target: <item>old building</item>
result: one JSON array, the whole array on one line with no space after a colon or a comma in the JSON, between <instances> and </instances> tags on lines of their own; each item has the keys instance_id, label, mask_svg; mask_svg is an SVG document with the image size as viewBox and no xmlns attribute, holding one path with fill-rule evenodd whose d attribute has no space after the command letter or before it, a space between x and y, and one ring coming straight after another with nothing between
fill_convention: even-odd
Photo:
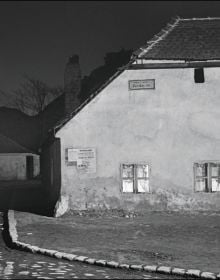
<instances>
[{"instance_id":1,"label":"old building","mask_svg":"<svg viewBox=\"0 0 220 280\"><path fill-rule=\"evenodd\" d=\"M47 176L51 186L55 184L54 202L59 197L58 209L63 207L77 209L100 208L118 208L138 210L142 211L176 209L207 210L219 210L220 200L220 81L220 18L201 18L185 19L177 18L151 40L133 54L128 65L122 68L84 103L55 126L51 132L51 138L44 146L44 157L48 159L47 163L49 172Z\"/></svg>"}]
</instances>

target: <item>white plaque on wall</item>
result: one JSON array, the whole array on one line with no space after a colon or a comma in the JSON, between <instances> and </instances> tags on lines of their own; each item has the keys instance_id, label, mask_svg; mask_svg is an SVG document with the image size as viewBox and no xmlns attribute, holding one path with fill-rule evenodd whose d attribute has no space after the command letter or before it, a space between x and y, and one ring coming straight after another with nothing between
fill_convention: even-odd
<instances>
[{"instance_id":1,"label":"white plaque on wall","mask_svg":"<svg viewBox=\"0 0 220 280\"><path fill-rule=\"evenodd\" d=\"M76 165L78 170L81 172L86 173L96 173L96 149L94 148L68 148L67 151L68 161L69 165Z\"/></svg>"},{"instance_id":2,"label":"white plaque on wall","mask_svg":"<svg viewBox=\"0 0 220 280\"><path fill-rule=\"evenodd\" d=\"M77 162L78 154L78 149L70 148L68 150L68 162Z\"/></svg>"},{"instance_id":3,"label":"white plaque on wall","mask_svg":"<svg viewBox=\"0 0 220 280\"><path fill-rule=\"evenodd\" d=\"M136 90L151 89L155 89L155 79L146 79L144 80L129 80L129 90Z\"/></svg>"},{"instance_id":4,"label":"white plaque on wall","mask_svg":"<svg viewBox=\"0 0 220 280\"><path fill-rule=\"evenodd\" d=\"M78 155L77 164L77 168L85 173L95 173L96 171L96 152L95 148L86 148L82 149L78 149Z\"/></svg>"}]
</instances>

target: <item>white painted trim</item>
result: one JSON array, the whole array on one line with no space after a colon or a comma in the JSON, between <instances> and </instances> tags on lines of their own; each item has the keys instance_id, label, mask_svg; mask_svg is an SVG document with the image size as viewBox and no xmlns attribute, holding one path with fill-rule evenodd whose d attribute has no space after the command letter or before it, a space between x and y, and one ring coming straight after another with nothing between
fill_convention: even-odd
<instances>
[{"instance_id":1,"label":"white painted trim","mask_svg":"<svg viewBox=\"0 0 220 280\"><path fill-rule=\"evenodd\" d=\"M156 60L150 59L144 59L138 58L131 64L135 65L152 64L167 64L171 63L173 64L186 63L190 62L197 63L202 63L200 62L209 63L211 62L216 63L220 63L220 59L216 59L200 60L177 60L169 59L171 60L160 59L162 60L154 59Z\"/></svg>"},{"instance_id":2,"label":"white painted trim","mask_svg":"<svg viewBox=\"0 0 220 280\"><path fill-rule=\"evenodd\" d=\"M206 17L202 18L181 18L178 20L183 21L195 21L200 20L198 21L213 20L220 20L220 17Z\"/></svg>"},{"instance_id":3,"label":"white painted trim","mask_svg":"<svg viewBox=\"0 0 220 280\"><path fill-rule=\"evenodd\" d=\"M186 61L184 60L166 60L160 59L162 60L154 59L156 60L151 59L147 60L149 59L143 59L139 58L134 62L132 63L135 64L144 64L149 63L147 64L162 63L183 63Z\"/></svg>"}]
</instances>

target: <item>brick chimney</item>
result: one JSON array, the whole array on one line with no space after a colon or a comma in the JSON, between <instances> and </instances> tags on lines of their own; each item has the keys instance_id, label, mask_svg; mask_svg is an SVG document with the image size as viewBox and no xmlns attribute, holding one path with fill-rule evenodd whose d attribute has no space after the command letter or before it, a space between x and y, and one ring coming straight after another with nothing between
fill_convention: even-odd
<instances>
[{"instance_id":1,"label":"brick chimney","mask_svg":"<svg viewBox=\"0 0 220 280\"><path fill-rule=\"evenodd\" d=\"M79 62L79 57L78 55L74 55L70 57L66 65L64 75L64 84L65 104L65 114L67 115L74 111L79 105L79 100L78 96L80 92L81 86L81 72Z\"/></svg>"}]
</instances>

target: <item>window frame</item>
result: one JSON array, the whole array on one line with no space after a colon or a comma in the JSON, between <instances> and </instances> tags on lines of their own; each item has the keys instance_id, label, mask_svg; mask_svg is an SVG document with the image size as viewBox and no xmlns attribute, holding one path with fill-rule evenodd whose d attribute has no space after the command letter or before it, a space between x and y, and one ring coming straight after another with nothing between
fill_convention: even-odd
<instances>
[{"instance_id":1,"label":"window frame","mask_svg":"<svg viewBox=\"0 0 220 280\"><path fill-rule=\"evenodd\" d=\"M120 163L120 178L121 184L120 189L121 187L121 193L124 194L147 194L151 193L150 181L151 169L151 165L147 162L122 162L124 163ZM134 167L134 176L130 178L126 177L123 177L123 165L133 165ZM126 178L130 179L133 178L133 192L124 192L123 189L123 179L127 179ZM148 181L149 187L149 191L142 192L138 192L138 179L145 179ZM148 177L137 177L137 166L139 165L147 165L148 167Z\"/></svg>"},{"instance_id":2,"label":"window frame","mask_svg":"<svg viewBox=\"0 0 220 280\"><path fill-rule=\"evenodd\" d=\"M210 161L198 161L194 162L193 166L194 180L194 192L199 193L211 193L220 192L220 191L214 190L213 192L212 187L212 179L215 178L219 178L220 180L220 175L218 176L212 176L211 166L212 164L216 164L220 166L220 161L212 161L208 160ZM206 174L203 176L196 176L196 165L198 165L199 164L207 165L207 174ZM200 191L196 189L196 183L198 178L203 178L206 180L205 183L205 189L204 191Z\"/></svg>"}]
</instances>

